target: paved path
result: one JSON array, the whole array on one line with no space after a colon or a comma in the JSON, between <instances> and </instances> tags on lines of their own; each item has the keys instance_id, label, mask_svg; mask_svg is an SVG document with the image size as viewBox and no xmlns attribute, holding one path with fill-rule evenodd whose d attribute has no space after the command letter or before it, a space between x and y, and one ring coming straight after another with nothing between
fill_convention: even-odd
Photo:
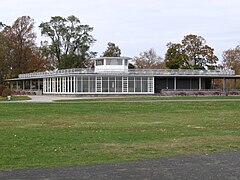
<instances>
[{"instance_id":1,"label":"paved path","mask_svg":"<svg viewBox=\"0 0 240 180\"><path fill-rule=\"evenodd\" d=\"M110 97L103 97L106 98L112 98L108 101L109 100L99 101L79 101L75 103L96 103L101 102L108 103L113 103L136 102L221 102L236 101L240 101L240 99L207 99L180 100L171 100L165 99L167 100L162 99L148 100L117 100L118 97L116 97L115 96L116 100L112 100L114 98L114 97L108 96ZM46 103L53 102L56 100L70 100L83 99L100 98L98 97L90 97L86 96L81 97L73 96L66 96L48 95L36 95L32 96L28 96L32 99L31 100L13 101L0 101L0 103L15 103L17 102L22 103L31 102ZM75 101L71 102L74 103L74 102ZM103 98L102 96L101 98ZM62 103L64 103L63 101Z\"/></svg>"},{"instance_id":2,"label":"paved path","mask_svg":"<svg viewBox=\"0 0 240 180\"><path fill-rule=\"evenodd\" d=\"M70 100L77 99L81 99L81 97L69 96L62 96L46 95L36 95L32 96L28 96L32 99L24 102L53 102L55 100ZM83 96L82 98L84 98Z\"/></svg>"},{"instance_id":3,"label":"paved path","mask_svg":"<svg viewBox=\"0 0 240 180\"><path fill-rule=\"evenodd\" d=\"M0 179L5 180L5 179L30 180L49 180L82 179L111 180L121 179L126 180L130 179L145 180L151 179L168 180L236 180L240 180L240 151L238 152L233 152L217 153L208 155L180 157L163 158L150 160L146 160L126 163L116 163L103 165L83 166L68 167L50 168L30 169L18 170L0 171Z\"/></svg>"},{"instance_id":4,"label":"paved path","mask_svg":"<svg viewBox=\"0 0 240 180\"><path fill-rule=\"evenodd\" d=\"M27 100L15 101L0 101L0 103L28 103L26 102L32 103L30 102L45 103L54 102L56 100L70 100L79 99L88 98L89 100L89 97L84 97L68 96L62 96L46 95L35 95L31 96L28 96L32 99L31 100Z\"/></svg>"}]
</instances>

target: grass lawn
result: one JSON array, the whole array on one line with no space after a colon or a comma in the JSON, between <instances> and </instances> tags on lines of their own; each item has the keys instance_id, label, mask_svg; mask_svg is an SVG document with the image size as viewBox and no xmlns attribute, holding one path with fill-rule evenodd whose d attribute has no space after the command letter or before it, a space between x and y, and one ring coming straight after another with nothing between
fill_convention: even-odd
<instances>
[{"instance_id":1,"label":"grass lawn","mask_svg":"<svg viewBox=\"0 0 240 180\"><path fill-rule=\"evenodd\" d=\"M27 96L12 96L11 99L11 101L17 101L26 100L30 100L31 98ZM0 101L7 101L7 98L5 97L1 97L0 95Z\"/></svg>"},{"instance_id":2,"label":"grass lawn","mask_svg":"<svg viewBox=\"0 0 240 180\"><path fill-rule=\"evenodd\" d=\"M77 102L95 102L118 101L146 101L165 100L240 100L240 96L124 96L116 96L114 97L102 97L104 98L98 97L90 98L86 98L71 100L58 100L55 102L64 102L68 103Z\"/></svg>"},{"instance_id":3,"label":"grass lawn","mask_svg":"<svg viewBox=\"0 0 240 180\"><path fill-rule=\"evenodd\" d=\"M240 149L240 102L234 101L230 102L144 102L137 102L107 103L103 102L89 103L7 103L0 104L0 169L8 169L32 167L66 166L71 165L90 164L114 162L134 160L148 158L155 158L180 155L209 153L219 151L231 151Z\"/></svg>"}]
</instances>

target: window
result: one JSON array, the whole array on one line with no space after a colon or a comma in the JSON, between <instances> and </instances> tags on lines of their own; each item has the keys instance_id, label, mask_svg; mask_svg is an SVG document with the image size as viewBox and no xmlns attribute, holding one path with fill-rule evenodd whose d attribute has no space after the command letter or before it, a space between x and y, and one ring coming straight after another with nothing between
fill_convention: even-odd
<instances>
[{"instance_id":1,"label":"window","mask_svg":"<svg viewBox=\"0 0 240 180\"><path fill-rule=\"evenodd\" d=\"M83 77L83 92L89 92L89 85L90 81L89 83L89 77Z\"/></svg>"},{"instance_id":2,"label":"window","mask_svg":"<svg viewBox=\"0 0 240 180\"><path fill-rule=\"evenodd\" d=\"M82 77L78 77L76 78L77 84L77 92L83 92L83 88Z\"/></svg>"},{"instance_id":3,"label":"window","mask_svg":"<svg viewBox=\"0 0 240 180\"><path fill-rule=\"evenodd\" d=\"M125 66L128 66L128 60L126 59L123 61L125 62Z\"/></svg>"},{"instance_id":4,"label":"window","mask_svg":"<svg viewBox=\"0 0 240 180\"><path fill-rule=\"evenodd\" d=\"M107 59L106 61L106 65L122 65L122 60L120 59Z\"/></svg>"},{"instance_id":5,"label":"window","mask_svg":"<svg viewBox=\"0 0 240 180\"><path fill-rule=\"evenodd\" d=\"M89 80L90 78L90 83L89 81L90 84L89 83L90 86L90 92L95 92L95 77L90 77Z\"/></svg>"},{"instance_id":6,"label":"window","mask_svg":"<svg viewBox=\"0 0 240 180\"><path fill-rule=\"evenodd\" d=\"M116 77L116 91L118 92L122 92L122 77Z\"/></svg>"},{"instance_id":7,"label":"window","mask_svg":"<svg viewBox=\"0 0 240 180\"><path fill-rule=\"evenodd\" d=\"M128 92L134 92L134 77L128 77Z\"/></svg>"},{"instance_id":8,"label":"window","mask_svg":"<svg viewBox=\"0 0 240 180\"><path fill-rule=\"evenodd\" d=\"M98 59L100 60L96 60L96 66L100 66L103 65L103 59Z\"/></svg>"},{"instance_id":9,"label":"window","mask_svg":"<svg viewBox=\"0 0 240 180\"><path fill-rule=\"evenodd\" d=\"M109 92L115 92L116 85L115 84L116 80L115 82L115 77L109 77Z\"/></svg>"},{"instance_id":10,"label":"window","mask_svg":"<svg viewBox=\"0 0 240 180\"><path fill-rule=\"evenodd\" d=\"M102 92L108 92L108 88L109 90L108 85L108 77L102 77Z\"/></svg>"},{"instance_id":11,"label":"window","mask_svg":"<svg viewBox=\"0 0 240 180\"><path fill-rule=\"evenodd\" d=\"M142 77L142 92L148 92L148 84L147 77Z\"/></svg>"},{"instance_id":12,"label":"window","mask_svg":"<svg viewBox=\"0 0 240 180\"><path fill-rule=\"evenodd\" d=\"M135 92L141 92L142 86L141 81L141 77L135 77Z\"/></svg>"}]
</instances>

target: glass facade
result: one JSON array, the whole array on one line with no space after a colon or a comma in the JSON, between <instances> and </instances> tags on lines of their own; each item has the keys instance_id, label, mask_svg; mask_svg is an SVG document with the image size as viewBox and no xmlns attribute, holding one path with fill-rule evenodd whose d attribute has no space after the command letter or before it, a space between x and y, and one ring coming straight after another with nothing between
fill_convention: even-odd
<instances>
[{"instance_id":1,"label":"glass facade","mask_svg":"<svg viewBox=\"0 0 240 180\"><path fill-rule=\"evenodd\" d=\"M123 93L130 94L143 94L141 93L150 94L154 93L153 83L154 85L154 77L134 76L69 76L65 77L61 77L43 78L43 92L51 94L125 94Z\"/></svg>"}]
</instances>

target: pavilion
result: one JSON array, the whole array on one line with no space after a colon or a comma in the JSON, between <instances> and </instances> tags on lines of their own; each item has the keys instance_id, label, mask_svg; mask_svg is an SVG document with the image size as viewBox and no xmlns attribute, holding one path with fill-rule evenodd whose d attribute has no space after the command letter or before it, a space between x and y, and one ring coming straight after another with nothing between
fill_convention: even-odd
<instances>
[{"instance_id":1,"label":"pavilion","mask_svg":"<svg viewBox=\"0 0 240 180\"><path fill-rule=\"evenodd\" d=\"M40 72L36 72L24 74L19 74L18 78L8 79L12 90L22 92L33 92L36 94L81 95L109 95L138 94L136 95L145 94L154 94L158 93L182 91L185 92L213 91L226 92L228 80L232 80L234 85L233 86L232 91L237 91L236 88L237 80L240 79L240 76L236 75L234 71L230 70L198 70L166 69L128 69L128 65L131 58L127 57L100 57L93 59L95 69L69 69ZM221 88L215 86L216 80L221 80L222 84Z\"/></svg>"}]
</instances>

